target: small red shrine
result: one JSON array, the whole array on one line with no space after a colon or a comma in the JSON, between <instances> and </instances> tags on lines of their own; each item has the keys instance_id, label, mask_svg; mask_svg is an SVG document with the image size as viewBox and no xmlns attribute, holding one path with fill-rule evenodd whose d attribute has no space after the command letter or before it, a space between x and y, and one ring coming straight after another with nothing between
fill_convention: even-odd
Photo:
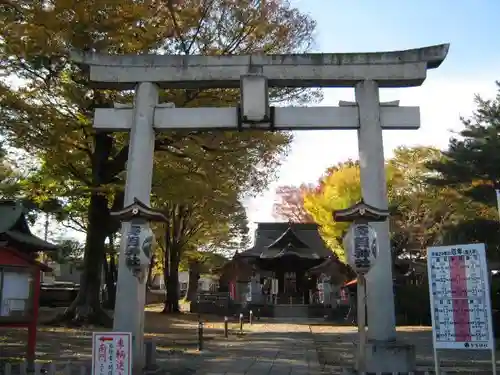
<instances>
[{"instance_id":1,"label":"small red shrine","mask_svg":"<svg viewBox=\"0 0 500 375\"><path fill-rule=\"evenodd\" d=\"M49 267L37 261L36 256L39 251L56 251L57 247L33 235L30 230L25 215L25 209L20 202L8 200L0 200L0 327L28 327L27 356L28 361L32 362L35 358L36 336L39 307L41 272L52 271Z\"/></svg>"}]
</instances>

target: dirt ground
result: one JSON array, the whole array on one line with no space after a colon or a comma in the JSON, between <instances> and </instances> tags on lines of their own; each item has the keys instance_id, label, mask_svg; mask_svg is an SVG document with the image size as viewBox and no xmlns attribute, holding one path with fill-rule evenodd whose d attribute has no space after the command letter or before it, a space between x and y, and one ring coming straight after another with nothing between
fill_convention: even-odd
<instances>
[{"instance_id":1,"label":"dirt ground","mask_svg":"<svg viewBox=\"0 0 500 375\"><path fill-rule=\"evenodd\" d=\"M172 315L161 314L161 306L156 305L146 308L145 331L146 338L154 338L157 345L159 360L171 362L178 356L183 362L178 364L179 368L201 361L201 367L206 359L197 352L197 337L198 315L187 313ZM39 325L36 355L39 362L55 362L60 365L69 362L76 364L88 364L91 359L91 342L92 332L103 329L89 327L78 329L58 327ZM352 365L357 337L356 328L351 326L335 326L317 321L305 321L300 323L312 337L316 349L319 362L323 367L332 369ZM465 374L489 371L490 361L489 353L481 352L450 351L441 353L443 368L458 370ZM398 327L398 336L402 341L416 345L417 363L418 367L433 370L432 336L430 327ZM24 357L28 333L23 329L0 328L0 362L18 362ZM216 348L213 354L228 342L223 333L223 318L203 314L205 344L209 347ZM253 335L260 330L272 332L292 332L297 329L297 324L276 319L263 319L252 326L246 325L244 331ZM243 345L240 341L244 341L251 338L238 335L239 324L235 318L230 319L229 328L232 345ZM46 321L62 309L44 309L40 321ZM235 344L234 339L241 343Z\"/></svg>"},{"instance_id":2,"label":"dirt ground","mask_svg":"<svg viewBox=\"0 0 500 375\"><path fill-rule=\"evenodd\" d=\"M353 363L357 338L357 327L334 326L322 324L311 324L310 328L313 335L320 362L327 367L343 366ZM443 369L457 371L461 371L467 374L482 371L491 371L491 355L490 351L458 350L439 351L440 362ZM434 366L432 334L432 328L425 326L405 326L397 328L399 341L415 345L417 365L420 369L433 370ZM500 353L498 350L495 358L499 358Z\"/></svg>"},{"instance_id":3,"label":"dirt ground","mask_svg":"<svg viewBox=\"0 0 500 375\"><path fill-rule=\"evenodd\" d=\"M146 308L145 327L145 337L154 337L158 350L159 356L176 352L197 350L197 342L198 315L187 313L172 315L161 314L162 306L157 305ZM41 361L57 361L62 362L73 361L87 361L91 359L91 344L92 332L104 330L99 327L72 328L60 327L51 327L40 324L37 333L37 346L36 351L37 359ZM4 360L17 361L24 357L26 348L27 336L27 329L0 328L0 358ZM200 318L204 321L204 337L206 341L211 340L218 336L223 337L223 318L204 315ZM40 316L40 322L48 320L64 309L43 309ZM238 327L238 322L230 321L229 327L235 331Z\"/></svg>"}]
</instances>

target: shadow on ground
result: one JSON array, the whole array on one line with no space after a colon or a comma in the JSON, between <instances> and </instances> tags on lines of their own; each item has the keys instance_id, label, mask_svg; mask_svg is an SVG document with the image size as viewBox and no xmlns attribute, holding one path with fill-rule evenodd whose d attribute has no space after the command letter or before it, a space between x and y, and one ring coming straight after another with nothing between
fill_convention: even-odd
<instances>
[{"instance_id":1,"label":"shadow on ground","mask_svg":"<svg viewBox=\"0 0 500 375\"><path fill-rule=\"evenodd\" d=\"M156 340L158 352L158 362L168 369L170 374L191 374L237 372L265 373L271 371L285 372L292 368L302 373L309 373L311 367L319 361L319 365L331 373L342 367L349 367L353 365L357 339L357 328L350 326L333 325L317 320L300 321L294 320L261 319L252 325L244 324L244 334L240 334L238 321L232 320L229 324L230 332L228 340L224 336L222 317L202 316L204 323L204 349L201 353L197 351L198 315L192 314L166 315L160 313L158 309L153 308L146 312L145 336ZM52 361L62 364L66 362L88 364L91 358L91 342L92 332L101 329L91 327L83 329L59 328L40 326L38 332L37 359L41 361ZM441 353L443 369L460 370L464 373L476 373L480 371L489 371L490 361L489 353L468 351L449 351ZM430 327L399 327L398 332L399 339L416 345L417 363L420 369L433 369L432 339ZM24 357L27 332L22 329L0 328L0 356L5 360L14 361Z\"/></svg>"},{"instance_id":2,"label":"shadow on ground","mask_svg":"<svg viewBox=\"0 0 500 375\"><path fill-rule=\"evenodd\" d=\"M159 357L171 356L196 350L198 342L198 315L186 313L171 315L161 314L157 308L146 311L145 324L145 337L154 339L157 345ZM36 351L37 359L41 361L52 361L65 362L86 361L91 359L92 343L92 332L103 330L98 327L73 328L59 327L51 327L40 324L37 333L37 344ZM27 337L27 329L3 327L0 330L0 357L5 359L20 360L25 357ZM223 318L211 316L201 316L205 323L204 340L206 344L216 337L223 337ZM40 321L46 320L62 309L51 309L42 315ZM238 322L230 322L231 328L236 329Z\"/></svg>"},{"instance_id":3,"label":"shadow on ground","mask_svg":"<svg viewBox=\"0 0 500 375\"><path fill-rule=\"evenodd\" d=\"M342 366L353 365L357 342L357 328L353 327L334 327L320 324L310 326L318 353L320 363L325 366ZM486 371L491 369L491 355L489 351L453 350L439 352L440 359L443 369L449 369L467 371ZM431 370L434 366L432 334L431 327L398 327L398 339L416 346L417 363L417 367Z\"/></svg>"}]
</instances>

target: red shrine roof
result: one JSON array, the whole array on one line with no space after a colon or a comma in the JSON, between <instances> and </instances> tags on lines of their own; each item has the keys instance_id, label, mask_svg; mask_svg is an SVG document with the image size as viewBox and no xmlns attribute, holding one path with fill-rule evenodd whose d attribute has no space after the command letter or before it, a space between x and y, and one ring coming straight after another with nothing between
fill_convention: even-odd
<instances>
[{"instance_id":1,"label":"red shrine roof","mask_svg":"<svg viewBox=\"0 0 500 375\"><path fill-rule=\"evenodd\" d=\"M11 247L7 246L2 246L2 243L0 243L0 253L8 253L9 255L19 259L24 263L28 265L32 265L38 267L41 271L45 272L49 272L53 270L48 266L43 263L37 261L30 255L24 253ZM4 265L4 266L9 264L1 264Z\"/></svg>"}]
</instances>

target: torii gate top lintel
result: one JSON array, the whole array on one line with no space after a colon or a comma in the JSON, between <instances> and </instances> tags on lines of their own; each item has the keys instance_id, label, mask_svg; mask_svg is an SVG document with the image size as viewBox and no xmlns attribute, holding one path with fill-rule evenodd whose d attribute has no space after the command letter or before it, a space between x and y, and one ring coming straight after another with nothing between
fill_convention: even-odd
<instances>
[{"instance_id":1,"label":"torii gate top lintel","mask_svg":"<svg viewBox=\"0 0 500 375\"><path fill-rule=\"evenodd\" d=\"M427 70L439 67L446 57L449 49L449 43L421 48L399 51L363 53L329 53L307 54L207 56L197 55L186 56L176 55L109 55L90 53L71 52L71 59L82 65L90 66L90 80L95 88L118 89L130 89L140 82L153 82L164 88L239 88L241 76L251 73L257 73L266 76L270 87L354 87L359 81L370 80L376 81L379 87L409 87L421 85L425 79Z\"/></svg>"}]
</instances>

